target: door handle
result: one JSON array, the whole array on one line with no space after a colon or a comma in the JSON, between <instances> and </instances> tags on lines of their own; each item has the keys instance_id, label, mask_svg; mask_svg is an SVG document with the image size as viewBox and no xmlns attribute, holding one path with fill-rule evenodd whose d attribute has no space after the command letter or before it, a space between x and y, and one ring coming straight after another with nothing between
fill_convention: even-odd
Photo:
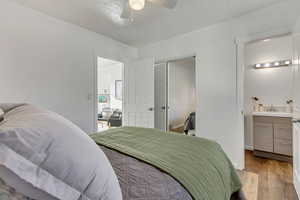
<instances>
[{"instance_id":1,"label":"door handle","mask_svg":"<svg viewBox=\"0 0 300 200\"><path fill-rule=\"evenodd\" d=\"M162 106L161 109L164 110L168 109L170 108L166 106Z\"/></svg>"},{"instance_id":2,"label":"door handle","mask_svg":"<svg viewBox=\"0 0 300 200\"><path fill-rule=\"evenodd\" d=\"M151 107L147 110L149 111L153 111L154 109L155 108Z\"/></svg>"}]
</instances>

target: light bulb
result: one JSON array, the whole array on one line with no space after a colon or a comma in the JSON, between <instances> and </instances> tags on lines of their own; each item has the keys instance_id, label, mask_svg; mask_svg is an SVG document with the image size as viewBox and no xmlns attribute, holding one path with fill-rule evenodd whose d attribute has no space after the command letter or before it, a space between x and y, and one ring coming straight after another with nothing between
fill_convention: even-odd
<instances>
[{"instance_id":1,"label":"light bulb","mask_svg":"<svg viewBox=\"0 0 300 200\"><path fill-rule=\"evenodd\" d=\"M264 67L270 67L272 65L270 63L266 63L265 62Z\"/></svg>"},{"instance_id":2,"label":"light bulb","mask_svg":"<svg viewBox=\"0 0 300 200\"><path fill-rule=\"evenodd\" d=\"M256 64L255 66L256 68L260 68L261 66L261 64Z\"/></svg>"},{"instance_id":3,"label":"light bulb","mask_svg":"<svg viewBox=\"0 0 300 200\"><path fill-rule=\"evenodd\" d=\"M279 62L275 62L274 65L275 66L279 66L281 64Z\"/></svg>"},{"instance_id":4,"label":"light bulb","mask_svg":"<svg viewBox=\"0 0 300 200\"><path fill-rule=\"evenodd\" d=\"M145 0L129 0L129 4L132 9L135 10L142 10L145 6Z\"/></svg>"},{"instance_id":5,"label":"light bulb","mask_svg":"<svg viewBox=\"0 0 300 200\"><path fill-rule=\"evenodd\" d=\"M286 61L285 62L286 65L288 65L292 63L288 60Z\"/></svg>"}]
</instances>

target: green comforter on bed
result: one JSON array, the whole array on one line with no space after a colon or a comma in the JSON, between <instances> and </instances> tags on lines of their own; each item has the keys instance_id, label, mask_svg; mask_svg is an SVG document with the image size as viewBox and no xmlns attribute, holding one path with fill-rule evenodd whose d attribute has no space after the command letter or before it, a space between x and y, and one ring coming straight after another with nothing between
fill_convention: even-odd
<instances>
[{"instance_id":1,"label":"green comforter on bed","mask_svg":"<svg viewBox=\"0 0 300 200\"><path fill-rule=\"evenodd\" d=\"M230 200L231 194L241 189L241 183L237 174L234 168L220 146L216 143L212 141L200 138L176 134L172 134L153 129L125 127L121 128L111 129L107 131L90 135L96 143L118 151L146 162L156 167L169 174L182 184L195 200Z\"/></svg>"}]
</instances>

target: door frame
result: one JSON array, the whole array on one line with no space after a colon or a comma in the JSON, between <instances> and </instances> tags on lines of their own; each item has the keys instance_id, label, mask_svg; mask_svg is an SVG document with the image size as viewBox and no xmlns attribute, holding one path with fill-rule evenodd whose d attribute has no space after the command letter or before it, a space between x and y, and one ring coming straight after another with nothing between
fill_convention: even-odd
<instances>
[{"instance_id":1,"label":"door frame","mask_svg":"<svg viewBox=\"0 0 300 200\"><path fill-rule=\"evenodd\" d=\"M124 117L123 113L124 111L125 101L124 97L125 97L124 91L125 87L125 63L119 60L111 58L95 55L94 56L94 71L93 69L94 75L94 85L93 90L94 88L93 94L94 92L93 99L93 132L98 132L98 77L98 59L101 58L110 60L114 61L119 62L122 64L122 125L124 122Z\"/></svg>"},{"instance_id":2,"label":"door frame","mask_svg":"<svg viewBox=\"0 0 300 200\"><path fill-rule=\"evenodd\" d=\"M199 80L198 74L200 65L199 65L197 60L198 58L197 54L198 53L194 52L193 53L180 56L168 57L166 57L158 59L155 58L154 61L154 65L164 63L166 63L167 67L167 74L169 74L169 63L175 61L181 60L187 58L191 58L193 57L195 61L195 72L196 70L195 77L196 83L195 88L196 92L195 96L196 96L196 111L195 124L195 129L197 132L197 125L198 127L197 118L199 111L199 94L198 90ZM169 130L169 112L167 109L166 120L166 126L168 132ZM167 92L167 98L167 102L169 102L169 92ZM169 75L167 75L167 83L169 83ZM169 85L167 85L167 91L169 90ZM196 134L196 136L200 136L200 134Z\"/></svg>"},{"instance_id":3,"label":"door frame","mask_svg":"<svg viewBox=\"0 0 300 200\"><path fill-rule=\"evenodd\" d=\"M237 116L239 116L238 123L238 130L243 136L243 140L242 142L243 148L242 152L243 151L250 148L245 146L245 142L244 135L245 137L244 120L244 95L245 67L245 47L247 43L264 39L277 37L289 35L292 35L292 32L286 30L289 30L285 28L278 28L280 29L276 29L264 32L257 33L250 35L247 37L236 37L235 41L236 49L236 95L237 113L238 111ZM241 160L245 161L245 155L243 152L243 159ZM244 162L243 164L243 169L244 167Z\"/></svg>"}]
</instances>

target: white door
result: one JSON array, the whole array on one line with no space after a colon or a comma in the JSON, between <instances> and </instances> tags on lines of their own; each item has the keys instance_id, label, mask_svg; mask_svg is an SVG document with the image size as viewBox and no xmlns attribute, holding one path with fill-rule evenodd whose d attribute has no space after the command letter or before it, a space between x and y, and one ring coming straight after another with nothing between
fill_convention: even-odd
<instances>
[{"instance_id":1,"label":"white door","mask_svg":"<svg viewBox=\"0 0 300 200\"><path fill-rule=\"evenodd\" d=\"M148 128L154 128L154 59L145 59L141 60L138 60L125 64L124 75L124 125L127 126L143 127Z\"/></svg>"},{"instance_id":2,"label":"white door","mask_svg":"<svg viewBox=\"0 0 300 200\"><path fill-rule=\"evenodd\" d=\"M299 64L300 58L300 34L293 36L294 51L293 60L294 61L293 66L294 77L293 78L293 84L294 88L293 89L294 93L293 98L294 102L293 131L293 161L294 167L293 165L294 174L293 172L294 178L294 184L297 192L299 195L300 189L300 120L300 88L300 62Z\"/></svg>"},{"instance_id":3,"label":"white door","mask_svg":"<svg viewBox=\"0 0 300 200\"><path fill-rule=\"evenodd\" d=\"M244 51L245 53L245 46L243 41L237 41L236 47L237 61L236 65L237 67L237 74L236 78L237 84L236 90L237 96L236 102L238 107L237 113L238 119L238 129L239 133L243 134L243 138L245 134L245 123L244 104L244 89L245 69L244 62L245 56ZM245 141L243 141L243 148L245 144Z\"/></svg>"},{"instance_id":4,"label":"white door","mask_svg":"<svg viewBox=\"0 0 300 200\"><path fill-rule=\"evenodd\" d=\"M163 63L155 65L155 128L164 131L168 130L167 129L167 80L167 63Z\"/></svg>"}]
</instances>

